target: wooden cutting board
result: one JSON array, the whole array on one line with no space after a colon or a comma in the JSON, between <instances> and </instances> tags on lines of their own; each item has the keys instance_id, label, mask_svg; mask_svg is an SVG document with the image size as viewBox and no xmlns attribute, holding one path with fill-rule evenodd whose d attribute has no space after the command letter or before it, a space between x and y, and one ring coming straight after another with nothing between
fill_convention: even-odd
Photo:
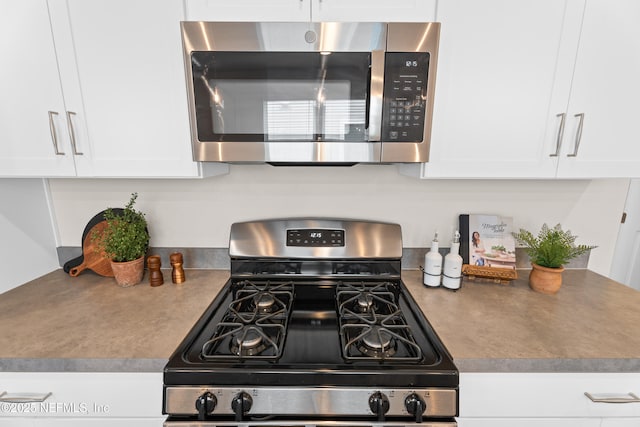
<instances>
[{"instance_id":1,"label":"wooden cutting board","mask_svg":"<svg viewBox=\"0 0 640 427\"><path fill-rule=\"evenodd\" d=\"M107 277L114 277L111 267L110 260L104 257L104 253L100 253L96 251L96 245L92 238L93 232L100 233L106 228L106 222L104 219L104 210L93 217L84 229L82 239L82 254L64 264L64 271L75 277L85 270L91 270L99 275ZM122 213L123 209L114 207L113 211L118 215Z\"/></svg>"},{"instance_id":2,"label":"wooden cutting board","mask_svg":"<svg viewBox=\"0 0 640 427\"><path fill-rule=\"evenodd\" d=\"M110 260L105 256L104 251L97 251L96 248L97 244L93 241L92 237L93 233L102 233L107 225L107 221L101 221L91 228L88 234L84 239L83 244L83 259L80 265L74 267L69 270L69 274L74 277L78 276L83 271L86 269L90 269L99 275L107 277L113 277L114 275L111 266Z\"/></svg>"}]
</instances>

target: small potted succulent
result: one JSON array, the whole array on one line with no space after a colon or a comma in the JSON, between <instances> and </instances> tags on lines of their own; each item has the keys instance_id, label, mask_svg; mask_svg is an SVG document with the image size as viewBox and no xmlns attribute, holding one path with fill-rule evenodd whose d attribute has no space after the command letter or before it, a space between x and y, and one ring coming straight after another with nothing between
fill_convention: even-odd
<instances>
[{"instance_id":1,"label":"small potted succulent","mask_svg":"<svg viewBox=\"0 0 640 427\"><path fill-rule=\"evenodd\" d=\"M532 264L532 270L529 277L529 285L533 290L547 294L556 294L562 285L562 274L565 264L570 260L587 252L597 247L586 245L576 245L575 241L577 237L572 235L569 230L563 231L560 224L550 228L544 224L536 237L529 231L522 229L517 233L512 233L518 243L523 244Z\"/></svg>"},{"instance_id":2,"label":"small potted succulent","mask_svg":"<svg viewBox=\"0 0 640 427\"><path fill-rule=\"evenodd\" d=\"M121 287L129 287L141 282L144 271L144 257L148 249L149 237L146 220L143 213L134 209L134 205L137 198L137 193L132 193L131 197L125 208L117 212L110 208L105 211L104 216L106 225L101 233L92 235L92 239L96 244L97 250L103 253L111 260L111 264L116 281Z\"/></svg>"}]
</instances>

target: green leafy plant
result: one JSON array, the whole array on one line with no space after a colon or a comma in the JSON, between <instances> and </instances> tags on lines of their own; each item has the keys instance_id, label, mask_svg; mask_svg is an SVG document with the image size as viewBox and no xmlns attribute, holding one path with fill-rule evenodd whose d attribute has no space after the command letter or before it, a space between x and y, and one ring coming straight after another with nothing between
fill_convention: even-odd
<instances>
[{"instance_id":1,"label":"green leafy plant","mask_svg":"<svg viewBox=\"0 0 640 427\"><path fill-rule=\"evenodd\" d=\"M557 268L562 266L572 259L589 251L598 246L579 245L575 245L575 241L578 236L573 236L569 230L563 231L560 224L550 229L545 222L542 227L537 237L530 232L524 229L520 229L519 233L512 233L515 239L520 243L525 245L525 249L531 261L534 263L544 267Z\"/></svg>"},{"instance_id":2,"label":"green leafy plant","mask_svg":"<svg viewBox=\"0 0 640 427\"><path fill-rule=\"evenodd\" d=\"M145 255L148 247L149 237L146 220L143 213L134 209L134 205L138 195L137 193L132 193L129 201L121 213L116 213L111 207L105 211L104 217L107 223L102 233L93 233L92 237L92 241L96 242L97 249L104 252L107 257L116 262L132 261Z\"/></svg>"}]
</instances>

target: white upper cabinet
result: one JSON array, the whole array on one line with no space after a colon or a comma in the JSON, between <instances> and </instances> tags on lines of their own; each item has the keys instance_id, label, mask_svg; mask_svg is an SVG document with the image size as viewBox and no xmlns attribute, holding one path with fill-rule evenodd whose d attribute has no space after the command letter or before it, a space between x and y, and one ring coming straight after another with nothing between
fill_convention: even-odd
<instances>
[{"instance_id":1,"label":"white upper cabinet","mask_svg":"<svg viewBox=\"0 0 640 427\"><path fill-rule=\"evenodd\" d=\"M233 0L185 0L187 20L216 21L250 21L263 22L267 21L322 22L412 22L432 21L435 17L435 6L436 0L285 0Z\"/></svg>"},{"instance_id":2,"label":"white upper cabinet","mask_svg":"<svg viewBox=\"0 0 640 427\"><path fill-rule=\"evenodd\" d=\"M104 177L184 177L198 176L200 164L192 161L192 156L179 23L183 16L183 3L177 0L163 2L161 8L155 0L49 0L53 29L67 109L76 113L73 119L78 152L75 157L78 175Z\"/></svg>"},{"instance_id":3,"label":"white upper cabinet","mask_svg":"<svg viewBox=\"0 0 640 427\"><path fill-rule=\"evenodd\" d=\"M638 121L640 117L640 24L640 3L636 0L587 0L567 115L567 124L558 173L559 177L640 177L640 143L638 139ZM583 122L580 135L579 123L582 118ZM582 136L577 147L575 142Z\"/></svg>"},{"instance_id":4,"label":"white upper cabinet","mask_svg":"<svg viewBox=\"0 0 640 427\"><path fill-rule=\"evenodd\" d=\"M187 102L179 23L185 16L181 0L166 1L160 6L154 0L27 0L1 3L0 8L0 32L3 41L0 50L6 60L0 72L3 97L1 101L0 136L3 141L0 157L0 176L154 177L195 177L228 172L227 165L198 164L192 160Z\"/></svg>"},{"instance_id":5,"label":"white upper cabinet","mask_svg":"<svg viewBox=\"0 0 640 427\"><path fill-rule=\"evenodd\" d=\"M442 24L430 160L424 165L402 167L403 172L423 177L538 178L560 177L577 178L613 177L640 177L640 145L635 142L635 122L640 114L640 59L633 52L640 52L640 4L634 0L498 1L448 0L438 3L438 19Z\"/></svg>"},{"instance_id":6,"label":"white upper cabinet","mask_svg":"<svg viewBox=\"0 0 640 427\"><path fill-rule=\"evenodd\" d=\"M294 22L309 21L311 10L311 0L231 0L185 0L186 19L194 21L214 21L269 22L290 21Z\"/></svg>"},{"instance_id":7,"label":"white upper cabinet","mask_svg":"<svg viewBox=\"0 0 640 427\"><path fill-rule=\"evenodd\" d=\"M554 150L557 126L554 111L565 111L573 62L571 50L566 48L567 42L576 44L579 30L580 5L572 1L544 0L533 2L528 1L474 0L448 0L439 3L437 19L442 22L430 156L429 163L422 166L422 177L554 177L558 158L549 156ZM562 87L556 87L555 82L561 76L569 81Z\"/></svg>"},{"instance_id":8,"label":"white upper cabinet","mask_svg":"<svg viewBox=\"0 0 640 427\"><path fill-rule=\"evenodd\" d=\"M331 0L312 0L312 15L314 21L335 22L427 22L435 20L436 0Z\"/></svg>"},{"instance_id":9,"label":"white upper cabinet","mask_svg":"<svg viewBox=\"0 0 640 427\"><path fill-rule=\"evenodd\" d=\"M46 0L25 0L21 1L3 1L0 5L0 55L2 59L0 70L0 155L0 176L75 176L75 166L67 132L66 111L58 71Z\"/></svg>"}]
</instances>

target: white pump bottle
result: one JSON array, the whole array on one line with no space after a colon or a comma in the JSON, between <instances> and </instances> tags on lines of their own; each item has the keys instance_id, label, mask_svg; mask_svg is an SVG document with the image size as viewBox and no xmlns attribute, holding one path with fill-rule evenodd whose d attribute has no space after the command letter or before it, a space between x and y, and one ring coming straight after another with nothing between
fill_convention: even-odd
<instances>
[{"instance_id":1,"label":"white pump bottle","mask_svg":"<svg viewBox=\"0 0 640 427\"><path fill-rule=\"evenodd\" d=\"M449 289L455 290L460 289L462 277L462 265L463 261L461 256L459 255L460 239L460 235L457 229L451 244L450 252L445 256L444 261L443 275L442 282L443 286Z\"/></svg>"},{"instance_id":2,"label":"white pump bottle","mask_svg":"<svg viewBox=\"0 0 640 427\"><path fill-rule=\"evenodd\" d=\"M439 252L438 233L436 232L432 243L430 251L425 254L423 276L423 284L430 287L438 287L440 284L442 268L442 256Z\"/></svg>"}]
</instances>

